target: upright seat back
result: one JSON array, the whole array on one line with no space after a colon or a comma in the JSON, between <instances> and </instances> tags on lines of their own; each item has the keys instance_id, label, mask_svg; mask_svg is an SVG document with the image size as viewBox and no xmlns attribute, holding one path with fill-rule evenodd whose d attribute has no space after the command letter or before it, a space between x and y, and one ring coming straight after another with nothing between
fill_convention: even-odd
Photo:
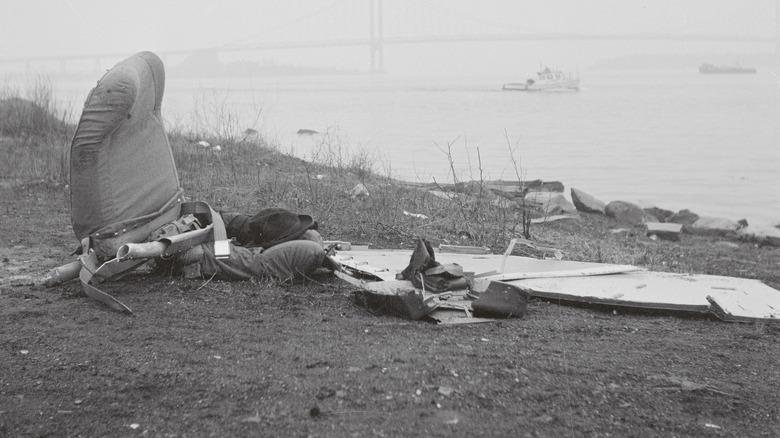
<instances>
[{"instance_id":1,"label":"upright seat back","mask_svg":"<svg viewBox=\"0 0 780 438\"><path fill-rule=\"evenodd\" d=\"M161 107L165 83L164 67L160 58L152 52L139 52L118 63L102 77L87 98L71 145L70 164L71 216L73 231L81 242L88 237L99 262L113 258L118 248L126 242L144 242L151 232L160 226L178 218L182 193L170 145L163 126Z\"/></svg>"}]
</instances>

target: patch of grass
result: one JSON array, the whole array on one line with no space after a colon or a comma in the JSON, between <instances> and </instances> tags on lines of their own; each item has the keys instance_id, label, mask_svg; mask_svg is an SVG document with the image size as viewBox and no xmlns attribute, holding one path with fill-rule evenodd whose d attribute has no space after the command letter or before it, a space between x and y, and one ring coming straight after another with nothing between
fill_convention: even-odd
<instances>
[{"instance_id":1,"label":"patch of grass","mask_svg":"<svg viewBox=\"0 0 780 438\"><path fill-rule=\"evenodd\" d=\"M302 160L287 153L251 128L240 131L238 117L230 114L220 99L211 97L196 105L196 130L169 129L169 137L182 184L189 198L203 200L220 210L235 210L250 213L266 207L276 206L311 215L317 219L326 238L344 240L381 247L399 247L413 244L415 235L424 235L434 243L485 246L501 250L522 226L525 210L513 202L501 201L485 187L485 181L462 181L453 173L458 192L448 191L446 197L421 189L416 185L399 181L376 171L373 157L363 150L352 150L345 137L338 129L330 129L321 134L309 160ZM212 120L212 126L202 125L206 120Z\"/></svg>"},{"instance_id":2,"label":"patch of grass","mask_svg":"<svg viewBox=\"0 0 780 438\"><path fill-rule=\"evenodd\" d=\"M369 156L361 152L353 154L340 143L336 143L330 133L326 133L311 161L302 160L281 152L261 137L244 138L232 143L220 139L195 137L181 132L172 132L170 138L181 181L189 197L208 202L218 209L251 212L272 205L315 216L325 237L384 247L412 244L414 235L425 235L433 242L461 245L504 247L519 224L519 210L490 204L485 198L464 193L454 193L447 199L375 172ZM200 141L209 142L209 147L199 146ZM213 146L218 143L222 150L216 151Z\"/></svg>"},{"instance_id":3,"label":"patch of grass","mask_svg":"<svg viewBox=\"0 0 780 438\"><path fill-rule=\"evenodd\" d=\"M55 97L52 88L51 81L44 77L37 77L23 91L6 84L0 91L0 173L4 178L23 179L39 179L61 181L66 180L68 170L67 147L76 128L68 123L72 110L63 107Z\"/></svg>"}]
</instances>

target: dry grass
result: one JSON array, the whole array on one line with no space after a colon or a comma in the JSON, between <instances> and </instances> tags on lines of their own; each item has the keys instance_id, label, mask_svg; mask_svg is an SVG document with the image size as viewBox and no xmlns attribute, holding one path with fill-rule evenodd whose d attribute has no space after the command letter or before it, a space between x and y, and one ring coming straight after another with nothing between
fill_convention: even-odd
<instances>
[{"instance_id":1,"label":"dry grass","mask_svg":"<svg viewBox=\"0 0 780 438\"><path fill-rule=\"evenodd\" d=\"M614 224L592 217L566 223L529 224L530 215L544 216L522 203L497 196L486 187L480 162L472 173L477 179L461 179L452 171L453 184L458 191L447 191L445 196L421 189L418 185L398 181L375 171L372 157L363 151L352 151L337 130L324 133L310 160L303 160L283 151L253 129L241 129L246 122L231 114L223 100L213 97L205 100L192 116L198 130L169 129L169 138L185 195L192 199L202 200L221 210L232 210L250 213L265 207L278 206L315 217L326 239L348 241L380 248L404 248L413 245L415 236L424 235L434 244L487 246L494 252L503 252L513 237L525 237L548 246L561 249L565 259L609 263L633 264L661 270L692 268L690 263L681 263L667 252L660 252L637 230L620 233L607 232ZM75 127L68 123L70 113L61 110L47 81L38 80L27 93L6 88L0 101L1 124L0 169L4 178L66 182L68 165L66 155ZM515 165L519 187L523 182L524 174L515 155L516 146L507 139L508 156ZM526 246L517 245L514 254L536 257L551 255ZM440 148L454 169L448 146Z\"/></svg>"},{"instance_id":2,"label":"dry grass","mask_svg":"<svg viewBox=\"0 0 780 438\"><path fill-rule=\"evenodd\" d=\"M401 246L412 243L414 235L423 235L438 243L485 246L502 250L522 226L524 209L514 204L499 206L481 181L464 181L470 188L446 199L377 173L371 156L365 151L352 151L337 130L324 133L310 161L302 160L282 151L253 129L239 128L251 123L232 114L221 97L204 95L192 115L192 125L200 128L186 130L176 127L169 129L169 137L182 184L188 197L205 201L219 209L251 212L267 206L280 206L316 217L327 237L384 247ZM39 78L25 91L5 87L0 104L1 117L0 132L4 137L2 149L2 175L7 178L67 182L69 144L76 126L69 123L71 112L61 110L48 81ZM454 183L464 183L457 175L453 174Z\"/></svg>"},{"instance_id":3,"label":"dry grass","mask_svg":"<svg viewBox=\"0 0 780 438\"><path fill-rule=\"evenodd\" d=\"M60 102L55 98L50 81L42 77L37 77L23 91L6 84L0 91L0 174L3 178L48 180L63 181L67 178L68 167L65 152L75 128L66 121L70 119L71 111L63 108Z\"/></svg>"}]
</instances>

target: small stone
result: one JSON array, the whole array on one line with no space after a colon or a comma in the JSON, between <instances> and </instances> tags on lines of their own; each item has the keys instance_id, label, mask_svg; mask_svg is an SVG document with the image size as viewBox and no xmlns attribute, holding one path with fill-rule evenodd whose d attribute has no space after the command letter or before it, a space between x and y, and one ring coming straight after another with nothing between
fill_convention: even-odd
<instances>
[{"instance_id":1,"label":"small stone","mask_svg":"<svg viewBox=\"0 0 780 438\"><path fill-rule=\"evenodd\" d=\"M653 207L648 207L643 209L643 210L656 218L660 222L668 222L668 219L674 215L675 213L671 211L660 208L656 206L651 206Z\"/></svg>"},{"instance_id":2,"label":"small stone","mask_svg":"<svg viewBox=\"0 0 780 438\"><path fill-rule=\"evenodd\" d=\"M757 226L749 226L739 229L737 232L741 240L753 241L763 245L767 245L776 247L780 247L780 229L769 226Z\"/></svg>"},{"instance_id":3,"label":"small stone","mask_svg":"<svg viewBox=\"0 0 780 438\"><path fill-rule=\"evenodd\" d=\"M455 390L451 387L445 386L441 386L443 387L439 387L438 392L441 394L445 396L447 396L451 395L454 391Z\"/></svg>"},{"instance_id":4,"label":"small stone","mask_svg":"<svg viewBox=\"0 0 780 438\"><path fill-rule=\"evenodd\" d=\"M699 215L696 214L687 209L683 209L666 219L666 222L676 223L684 225L690 225L694 223L699 219Z\"/></svg>"},{"instance_id":5,"label":"small stone","mask_svg":"<svg viewBox=\"0 0 780 438\"><path fill-rule=\"evenodd\" d=\"M685 227L685 230L692 234L703 235L712 235L726 237L734 236L738 230L742 227L737 222L729 219L713 217L701 217L691 225Z\"/></svg>"}]
</instances>

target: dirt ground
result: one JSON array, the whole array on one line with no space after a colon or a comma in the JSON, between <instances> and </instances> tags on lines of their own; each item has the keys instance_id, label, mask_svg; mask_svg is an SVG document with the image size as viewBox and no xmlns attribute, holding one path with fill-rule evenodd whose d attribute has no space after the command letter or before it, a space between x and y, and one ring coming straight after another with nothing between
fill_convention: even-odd
<instances>
[{"instance_id":1,"label":"dirt ground","mask_svg":"<svg viewBox=\"0 0 780 438\"><path fill-rule=\"evenodd\" d=\"M49 289L31 283L49 268L71 261L76 242L70 227L66 198L62 189L45 184L0 188L0 437L164 437L241 436L364 437L368 436L539 437L780 437L780 325L768 323L726 323L709 317L576 306L533 300L525 317L484 324L441 326L370 313L351 302L349 285L331 277L305 285L284 287L254 282L189 281L138 273L104 287L136 312L129 317L86 298L77 281ZM759 278L778 289L780 250L743 243L725 246L687 238L680 244L659 243L654 257L684 258L700 272Z\"/></svg>"}]
</instances>

